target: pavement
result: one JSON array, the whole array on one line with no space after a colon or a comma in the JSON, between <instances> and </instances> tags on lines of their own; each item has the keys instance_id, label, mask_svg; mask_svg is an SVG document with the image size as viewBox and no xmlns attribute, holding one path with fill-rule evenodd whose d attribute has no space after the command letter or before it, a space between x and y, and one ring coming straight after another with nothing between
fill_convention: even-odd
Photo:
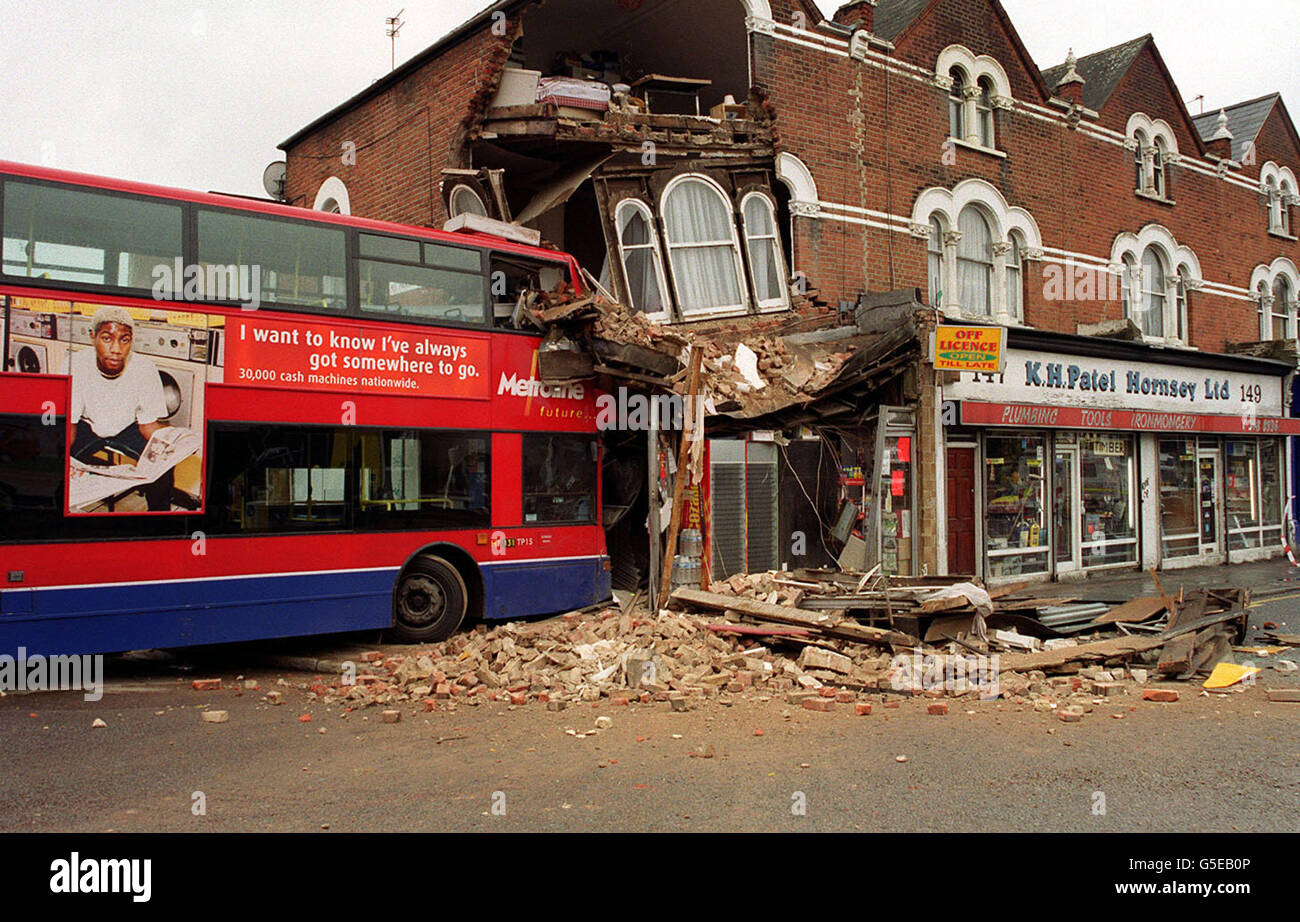
<instances>
[{"instance_id":1,"label":"pavement","mask_svg":"<svg viewBox=\"0 0 1300 922\"><path fill-rule=\"evenodd\" d=\"M1300 596L1300 570L1292 566L1283 556L1274 560L1159 571L1158 576L1166 594L1176 595L1180 589L1221 588L1234 587L1249 588L1254 599L1294 593ZM1055 588L1085 601L1123 602L1135 597L1160 594L1150 571L1123 570L1090 573L1084 582L1054 584Z\"/></svg>"}]
</instances>

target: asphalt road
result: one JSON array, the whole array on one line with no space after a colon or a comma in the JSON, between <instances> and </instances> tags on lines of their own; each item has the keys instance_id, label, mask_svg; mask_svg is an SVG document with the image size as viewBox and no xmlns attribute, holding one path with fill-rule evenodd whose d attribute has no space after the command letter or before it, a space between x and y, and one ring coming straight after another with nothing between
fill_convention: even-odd
<instances>
[{"instance_id":1,"label":"asphalt road","mask_svg":"<svg viewBox=\"0 0 1300 922\"><path fill-rule=\"evenodd\" d=\"M1120 698L1073 725L1013 703L953 702L948 716L929 716L921 699L856 718L847 704L826 715L756 699L673 714L666 705L573 707L563 712L489 705L425 714L405 705L401 724L385 725L376 710L343 714L307 700L304 689L280 686L286 703L272 707L262 697L280 679L305 685L310 676L248 668L245 651L203 663L204 675L221 675L225 691L192 691L191 674L117 664L100 703L84 702L78 693L9 695L0 700L0 730L7 750L0 785L0 830L65 831L623 831L1300 831L1300 705L1267 702L1262 686L1293 684L1270 676L1259 686L1209 698L1187 684L1175 705ZM564 732L591 730L599 714L613 718L613 727L583 739ZM227 723L204 723L199 714L204 706L229 711ZM237 674L258 680L260 692L231 690Z\"/></svg>"}]
</instances>

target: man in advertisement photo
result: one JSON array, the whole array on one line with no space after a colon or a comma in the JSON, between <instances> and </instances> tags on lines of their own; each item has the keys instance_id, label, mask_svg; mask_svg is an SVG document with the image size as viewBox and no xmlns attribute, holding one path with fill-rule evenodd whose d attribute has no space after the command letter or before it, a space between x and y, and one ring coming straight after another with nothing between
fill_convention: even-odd
<instances>
[{"instance_id":1,"label":"man in advertisement photo","mask_svg":"<svg viewBox=\"0 0 1300 922\"><path fill-rule=\"evenodd\" d=\"M71 453L72 458L90 466L105 466L111 463L106 457L106 452L117 452L138 461L155 432L166 427L167 403L158 367L147 357L133 352L135 322L125 307L105 306L96 311L91 322L92 349L83 349L74 354L71 361L72 405L68 420L76 427ZM170 511L174 480L173 470L169 469L156 480L141 487L150 512Z\"/></svg>"}]
</instances>

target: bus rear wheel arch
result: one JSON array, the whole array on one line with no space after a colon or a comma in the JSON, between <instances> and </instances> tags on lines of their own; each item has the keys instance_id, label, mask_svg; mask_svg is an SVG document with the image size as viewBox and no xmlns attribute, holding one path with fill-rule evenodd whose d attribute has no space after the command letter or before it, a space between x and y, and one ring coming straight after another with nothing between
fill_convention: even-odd
<instances>
[{"instance_id":1,"label":"bus rear wheel arch","mask_svg":"<svg viewBox=\"0 0 1300 922\"><path fill-rule=\"evenodd\" d=\"M464 576L452 563L435 553L424 553L413 559L399 576L394 595L394 631L402 641L414 643L430 643L445 640L455 633L465 619L469 608L470 593Z\"/></svg>"}]
</instances>

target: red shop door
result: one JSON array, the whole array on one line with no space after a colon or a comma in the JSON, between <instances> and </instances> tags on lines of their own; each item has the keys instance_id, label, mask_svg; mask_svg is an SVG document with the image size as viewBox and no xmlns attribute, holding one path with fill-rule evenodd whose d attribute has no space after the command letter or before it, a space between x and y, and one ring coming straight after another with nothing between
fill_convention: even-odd
<instances>
[{"instance_id":1,"label":"red shop door","mask_svg":"<svg viewBox=\"0 0 1300 922\"><path fill-rule=\"evenodd\" d=\"M948 553L949 574L974 575L976 569L975 448L949 448L947 453Z\"/></svg>"}]
</instances>

